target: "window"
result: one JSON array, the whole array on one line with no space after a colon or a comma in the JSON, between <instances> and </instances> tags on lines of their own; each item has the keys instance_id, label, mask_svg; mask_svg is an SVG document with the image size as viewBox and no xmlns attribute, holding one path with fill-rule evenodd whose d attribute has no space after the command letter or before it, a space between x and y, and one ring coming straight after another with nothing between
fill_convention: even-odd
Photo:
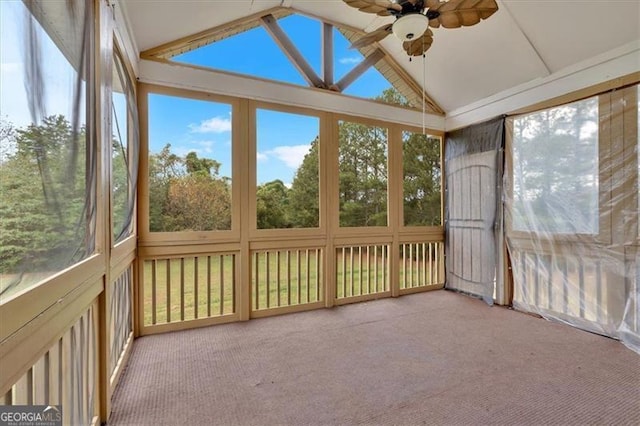
<instances>
[{"instance_id":1,"label":"window","mask_svg":"<svg viewBox=\"0 0 640 426\"><path fill-rule=\"evenodd\" d=\"M403 131L403 196L404 226L441 226L441 161L440 138L433 136Z\"/></svg>"},{"instance_id":2,"label":"window","mask_svg":"<svg viewBox=\"0 0 640 426\"><path fill-rule=\"evenodd\" d=\"M585 100L527 115L515 119L513 129L513 230L567 234L597 234L599 229L598 216L599 159L598 150L598 97Z\"/></svg>"},{"instance_id":3,"label":"window","mask_svg":"<svg viewBox=\"0 0 640 426\"><path fill-rule=\"evenodd\" d=\"M311 228L319 228L319 119L315 117L258 109L257 114L257 173L256 212L258 229Z\"/></svg>"},{"instance_id":4,"label":"window","mask_svg":"<svg viewBox=\"0 0 640 426\"><path fill-rule=\"evenodd\" d=\"M94 231L95 193L95 163L92 134L88 129L86 91L90 55L85 37L91 33L85 26L92 22L90 3L78 0L63 2L27 2L0 2L0 85L2 89L0 97L0 138L0 303L93 254L95 247Z\"/></svg>"},{"instance_id":5,"label":"window","mask_svg":"<svg viewBox=\"0 0 640 426\"><path fill-rule=\"evenodd\" d=\"M148 141L149 145L149 228L151 232L210 231L231 230L231 189L232 127L231 120L232 106L228 104L176 97L152 93L148 97L149 105Z\"/></svg>"},{"instance_id":6,"label":"window","mask_svg":"<svg viewBox=\"0 0 640 426\"><path fill-rule=\"evenodd\" d=\"M257 18L240 23L232 27L221 26L213 29L193 40L190 48L181 43L171 50L150 54L181 63L225 71L303 86L325 87L353 96L414 108L421 107L421 96L386 63L388 58L382 58L353 80L341 81L369 55L376 52L371 46L361 49L350 49L351 43L362 35L346 29L330 26L333 39L333 79L323 75L322 64L323 53L322 36L323 21L293 13L288 8L280 8L261 18ZM300 56L295 66L289 56ZM287 55L279 45L286 45ZM300 72L299 67L307 70Z\"/></svg>"},{"instance_id":7,"label":"window","mask_svg":"<svg viewBox=\"0 0 640 426\"><path fill-rule=\"evenodd\" d=\"M137 117L132 81L124 65L122 58L116 49L114 53L114 63L112 81L112 215L112 230L114 243L121 241L133 232L136 179L137 175L138 142Z\"/></svg>"},{"instance_id":8,"label":"window","mask_svg":"<svg viewBox=\"0 0 640 426\"><path fill-rule=\"evenodd\" d=\"M356 227L387 226L387 129L379 127L344 121L339 121L339 183L340 227Z\"/></svg>"}]
</instances>

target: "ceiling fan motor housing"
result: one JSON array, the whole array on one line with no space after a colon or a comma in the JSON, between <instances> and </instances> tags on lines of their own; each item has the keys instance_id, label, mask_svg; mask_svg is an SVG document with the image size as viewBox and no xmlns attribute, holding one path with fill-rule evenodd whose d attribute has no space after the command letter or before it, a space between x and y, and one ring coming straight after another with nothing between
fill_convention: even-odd
<instances>
[{"instance_id":1,"label":"ceiling fan motor housing","mask_svg":"<svg viewBox=\"0 0 640 426\"><path fill-rule=\"evenodd\" d=\"M394 35L399 39L403 41L410 41L418 38L424 34L428 27L429 23L429 19L424 15L420 13L411 13L402 16L395 21L392 28Z\"/></svg>"}]
</instances>

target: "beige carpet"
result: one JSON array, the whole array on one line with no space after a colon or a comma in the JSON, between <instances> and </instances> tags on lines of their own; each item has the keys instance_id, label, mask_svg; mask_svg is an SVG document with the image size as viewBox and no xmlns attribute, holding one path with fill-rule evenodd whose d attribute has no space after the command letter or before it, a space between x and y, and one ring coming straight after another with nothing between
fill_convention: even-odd
<instances>
[{"instance_id":1,"label":"beige carpet","mask_svg":"<svg viewBox=\"0 0 640 426\"><path fill-rule=\"evenodd\" d=\"M141 338L135 342L133 353L114 397L111 425L340 425L363 424L373 425L472 424L537 425L640 425L640 356L613 340L499 307L488 307L483 302L445 290L336 308Z\"/></svg>"}]
</instances>

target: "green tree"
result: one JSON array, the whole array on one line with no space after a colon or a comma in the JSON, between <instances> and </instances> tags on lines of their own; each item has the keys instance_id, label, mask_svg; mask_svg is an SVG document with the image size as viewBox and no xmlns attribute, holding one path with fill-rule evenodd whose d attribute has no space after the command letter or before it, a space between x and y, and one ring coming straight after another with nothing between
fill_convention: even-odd
<instances>
[{"instance_id":1,"label":"green tree","mask_svg":"<svg viewBox=\"0 0 640 426\"><path fill-rule=\"evenodd\" d=\"M82 259L91 249L93 245L90 237L88 215L92 210L87 203L91 189L86 186L88 179L85 172L86 154L85 129L75 132L63 115L45 117L40 125L33 124L13 132L3 131L3 141L11 142L15 149L0 165L0 192L2 199L0 206L0 273L19 273L28 266L29 272L57 271Z\"/></svg>"},{"instance_id":2,"label":"green tree","mask_svg":"<svg viewBox=\"0 0 640 426\"><path fill-rule=\"evenodd\" d=\"M276 229L289 228L292 226L289 218L289 207L288 193L289 191L281 180L275 180L258 186L256 193L257 201L257 225L258 229Z\"/></svg>"},{"instance_id":3,"label":"green tree","mask_svg":"<svg viewBox=\"0 0 640 426\"><path fill-rule=\"evenodd\" d=\"M345 227L372 226L387 226L387 134L386 129L348 122L341 122L339 128L339 172L340 226Z\"/></svg>"},{"instance_id":4,"label":"green tree","mask_svg":"<svg viewBox=\"0 0 640 426\"><path fill-rule=\"evenodd\" d=\"M305 156L301 165L295 173L291 188L288 193L289 205L289 212L288 216L291 222L291 226L295 228L312 228L319 227L319 158L318 154L319 144L319 138L316 137L311 144L309 152Z\"/></svg>"},{"instance_id":5,"label":"green tree","mask_svg":"<svg viewBox=\"0 0 640 426\"><path fill-rule=\"evenodd\" d=\"M171 151L171 145L167 144L159 153L150 155L149 164L149 209L150 231L157 232L231 230L231 187L228 179L219 175L221 164L213 159L201 158L194 152L190 152L184 157L180 157Z\"/></svg>"},{"instance_id":6,"label":"green tree","mask_svg":"<svg viewBox=\"0 0 640 426\"><path fill-rule=\"evenodd\" d=\"M406 132L403 136L403 187L404 209L404 224L408 226L437 226L441 224L441 176L440 153L440 139L417 133Z\"/></svg>"}]
</instances>

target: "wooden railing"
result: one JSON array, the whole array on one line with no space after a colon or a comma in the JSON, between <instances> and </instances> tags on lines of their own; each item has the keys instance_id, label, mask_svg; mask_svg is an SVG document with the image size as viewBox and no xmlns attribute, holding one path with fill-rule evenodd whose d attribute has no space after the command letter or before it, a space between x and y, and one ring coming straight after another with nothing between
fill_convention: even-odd
<instances>
[{"instance_id":1,"label":"wooden railing","mask_svg":"<svg viewBox=\"0 0 640 426\"><path fill-rule=\"evenodd\" d=\"M63 335L11 388L7 393L0 398L0 405L62 405L63 425L87 425L96 423L97 419L97 331L97 305L93 304Z\"/></svg>"},{"instance_id":2,"label":"wooden railing","mask_svg":"<svg viewBox=\"0 0 640 426\"><path fill-rule=\"evenodd\" d=\"M227 316L235 313L236 287L236 253L212 253L186 257L149 259L142 261L143 305L143 324L144 328L166 324Z\"/></svg>"},{"instance_id":3,"label":"wooden railing","mask_svg":"<svg viewBox=\"0 0 640 426\"><path fill-rule=\"evenodd\" d=\"M395 244L391 236L367 237L364 244L353 245L348 242L351 238L336 240L333 245L311 239L271 240L256 240L246 249L224 248L231 251L189 254L182 256L173 254L184 249L179 246L170 246L143 251L139 263L141 286L141 335L161 332L321 308L442 288L444 284L444 243L415 235L411 235ZM190 246L188 250L198 249Z\"/></svg>"},{"instance_id":4,"label":"wooden railing","mask_svg":"<svg viewBox=\"0 0 640 426\"><path fill-rule=\"evenodd\" d=\"M406 243L400 245L400 290L411 290L424 288L444 284L444 244L441 242L430 242L428 243Z\"/></svg>"},{"instance_id":5,"label":"wooden railing","mask_svg":"<svg viewBox=\"0 0 640 426\"><path fill-rule=\"evenodd\" d=\"M132 337L133 328L132 315L132 305L133 265L131 265L109 286L110 296L110 310L109 323L110 331L109 335L110 341L109 350L109 374L113 375L129 341Z\"/></svg>"},{"instance_id":6,"label":"wooden railing","mask_svg":"<svg viewBox=\"0 0 640 426\"><path fill-rule=\"evenodd\" d=\"M378 245L346 246L336 248L336 300L373 295L390 295L390 264L389 245L382 244Z\"/></svg>"},{"instance_id":7,"label":"wooden railing","mask_svg":"<svg viewBox=\"0 0 640 426\"><path fill-rule=\"evenodd\" d=\"M623 314L620 302L625 299L624 288L620 288L616 283L624 279L624 256L603 247L596 249L598 243L593 239L574 240L569 237L550 239L539 239L534 243L532 239L511 237L508 242L514 281L514 305L518 308L552 315L581 324L586 328L599 332L607 333L606 327L620 320Z\"/></svg>"},{"instance_id":8,"label":"wooden railing","mask_svg":"<svg viewBox=\"0 0 640 426\"><path fill-rule=\"evenodd\" d=\"M530 253L522 251L516 251L512 256L512 262L516 265L519 282L518 289L522 291L516 295L517 299L540 308L596 322L601 322L605 320L606 292L607 283L606 274L603 274L602 265L600 259L590 259L583 256L553 255Z\"/></svg>"},{"instance_id":9,"label":"wooden railing","mask_svg":"<svg viewBox=\"0 0 640 426\"><path fill-rule=\"evenodd\" d=\"M322 302L324 298L323 281L323 252L321 248L304 248L306 249L268 250L253 251L251 259L252 269L251 280L252 308L253 312L270 309L300 305L305 305Z\"/></svg>"}]
</instances>

